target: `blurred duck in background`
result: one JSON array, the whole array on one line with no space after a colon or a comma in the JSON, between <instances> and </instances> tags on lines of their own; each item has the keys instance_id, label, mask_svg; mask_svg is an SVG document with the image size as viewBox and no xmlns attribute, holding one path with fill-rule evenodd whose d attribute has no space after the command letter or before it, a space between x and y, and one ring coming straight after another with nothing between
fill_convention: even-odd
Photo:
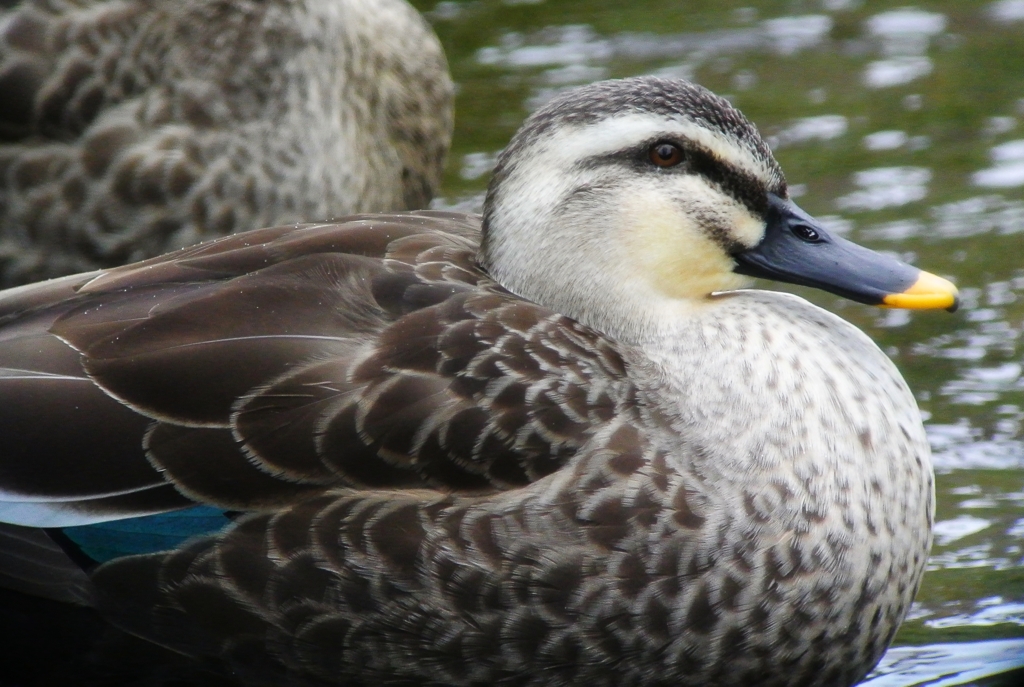
<instances>
[{"instance_id":1,"label":"blurred duck in background","mask_svg":"<svg viewBox=\"0 0 1024 687\"><path fill-rule=\"evenodd\" d=\"M403 0L117 0L28 0L0 3L0 283L5 286L134 261L228 233L289 222L327 219L345 214L424 208L437 190L453 127L453 86L441 46L425 20Z\"/></svg>"}]
</instances>

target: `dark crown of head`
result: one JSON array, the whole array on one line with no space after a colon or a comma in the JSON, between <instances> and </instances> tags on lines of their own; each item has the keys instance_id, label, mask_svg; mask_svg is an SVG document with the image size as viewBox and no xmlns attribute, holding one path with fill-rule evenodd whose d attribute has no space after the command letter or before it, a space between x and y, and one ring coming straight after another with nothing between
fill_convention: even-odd
<instances>
[{"instance_id":1,"label":"dark crown of head","mask_svg":"<svg viewBox=\"0 0 1024 687\"><path fill-rule=\"evenodd\" d=\"M529 117L505 152L512 152L513 147L538 138L556 126L594 123L609 117L630 113L648 113L666 117L688 119L735 140L744 142L769 169L776 166L772 153L753 124L725 99L698 85L679 79L667 79L650 76L642 76L625 79L599 82L567 91L558 95Z\"/></svg>"}]
</instances>

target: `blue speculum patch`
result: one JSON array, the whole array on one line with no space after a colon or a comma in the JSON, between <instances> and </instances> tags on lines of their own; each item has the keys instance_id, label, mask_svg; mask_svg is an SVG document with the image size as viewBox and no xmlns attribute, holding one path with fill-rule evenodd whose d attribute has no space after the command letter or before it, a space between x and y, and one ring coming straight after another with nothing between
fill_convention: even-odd
<instances>
[{"instance_id":1,"label":"blue speculum patch","mask_svg":"<svg viewBox=\"0 0 1024 687\"><path fill-rule=\"evenodd\" d=\"M192 537L216 533L232 522L223 510L207 506L197 506L184 510L81 526L63 528L61 532L87 556L99 564L123 556L150 553L173 549Z\"/></svg>"}]
</instances>

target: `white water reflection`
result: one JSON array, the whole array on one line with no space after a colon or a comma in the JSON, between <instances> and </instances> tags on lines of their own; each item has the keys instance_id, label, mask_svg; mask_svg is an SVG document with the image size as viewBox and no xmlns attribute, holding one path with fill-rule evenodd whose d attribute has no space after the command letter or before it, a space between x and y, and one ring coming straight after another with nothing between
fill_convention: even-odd
<instances>
[{"instance_id":1,"label":"white water reflection","mask_svg":"<svg viewBox=\"0 0 1024 687\"><path fill-rule=\"evenodd\" d=\"M982 497L975 499L970 499L963 501L958 504L958 507L962 509L990 509L998 507L998 503L995 499L988 497Z\"/></svg>"},{"instance_id":2,"label":"white water reflection","mask_svg":"<svg viewBox=\"0 0 1024 687\"><path fill-rule=\"evenodd\" d=\"M1002 394L1014 391L1024 391L1024 379L1021 379L1022 366L1015 362L1008 362L994 367L976 367L965 370L962 377L948 382L942 386L940 393L951 397L951 402L959 404L979 405L997 400ZM991 313L991 317L983 321L995 320L999 315L993 309L983 309L975 312Z\"/></svg>"},{"instance_id":3,"label":"white water reflection","mask_svg":"<svg viewBox=\"0 0 1024 687\"><path fill-rule=\"evenodd\" d=\"M926 620L923 625L936 629L970 626L988 626L1005 623L1024 625L1024 603L1008 601L999 596L980 599L976 603L977 611L967 614L960 614L939 618Z\"/></svg>"},{"instance_id":4,"label":"white water reflection","mask_svg":"<svg viewBox=\"0 0 1024 687\"><path fill-rule=\"evenodd\" d=\"M953 542L981 531L989 527L993 521L968 515L961 515L954 519L935 522L933 529L933 534L936 545L945 546Z\"/></svg>"},{"instance_id":5,"label":"white water reflection","mask_svg":"<svg viewBox=\"0 0 1024 687\"><path fill-rule=\"evenodd\" d=\"M1017 122L1016 117L1006 116L995 116L987 118L983 131L987 136L997 136L1008 132L1016 128Z\"/></svg>"},{"instance_id":6,"label":"white water reflection","mask_svg":"<svg viewBox=\"0 0 1024 687\"><path fill-rule=\"evenodd\" d=\"M515 69L577 65L607 64L613 60L646 61L687 57L700 62L719 55L759 50L767 50L786 56L818 45L827 38L834 22L828 15L804 15L768 19L751 28L727 29L696 33L661 34L624 32L608 37L599 36L589 25L569 25L548 27L526 35L514 31L503 35L499 45L481 48L476 55L477 62L486 65Z\"/></svg>"},{"instance_id":7,"label":"white water reflection","mask_svg":"<svg viewBox=\"0 0 1024 687\"><path fill-rule=\"evenodd\" d=\"M1024 539L1024 517L1016 521L1013 526L1007 530L1007 535L1013 537Z\"/></svg>"},{"instance_id":8,"label":"white water reflection","mask_svg":"<svg viewBox=\"0 0 1024 687\"><path fill-rule=\"evenodd\" d=\"M1002 143L992 148L990 152L990 157L993 163L992 167L976 172L972 177L973 183L979 186L988 187L1015 187L1024 185L1024 139Z\"/></svg>"},{"instance_id":9,"label":"white water reflection","mask_svg":"<svg viewBox=\"0 0 1024 687\"><path fill-rule=\"evenodd\" d=\"M828 11L838 12L843 11L848 11L859 8L863 4L863 0L821 0L822 8Z\"/></svg>"},{"instance_id":10,"label":"white water reflection","mask_svg":"<svg viewBox=\"0 0 1024 687\"><path fill-rule=\"evenodd\" d=\"M902 241L919 236L927 232L927 224L917 219L908 219L904 220L898 220L872 225L864 229L861 233L861 237L872 240Z\"/></svg>"},{"instance_id":11,"label":"white water reflection","mask_svg":"<svg viewBox=\"0 0 1024 687\"><path fill-rule=\"evenodd\" d=\"M460 17L463 11L463 5L452 0L443 0L435 5L431 10L424 12L425 17L433 21L452 21Z\"/></svg>"},{"instance_id":12,"label":"white water reflection","mask_svg":"<svg viewBox=\"0 0 1024 687\"><path fill-rule=\"evenodd\" d=\"M925 55L932 37L945 31L947 21L945 15L910 8L874 14L866 23L867 34L880 42L884 59L868 63L863 75L863 81L866 86L873 89L887 88L908 83L931 73L934 67L932 61Z\"/></svg>"},{"instance_id":13,"label":"white water reflection","mask_svg":"<svg viewBox=\"0 0 1024 687\"><path fill-rule=\"evenodd\" d=\"M846 117L839 115L822 115L802 118L797 120L773 136L769 136L766 140L774 150L788 145L813 141L825 141L835 139L845 135L848 129L848 121Z\"/></svg>"},{"instance_id":14,"label":"white water reflection","mask_svg":"<svg viewBox=\"0 0 1024 687\"><path fill-rule=\"evenodd\" d=\"M806 15L802 16L783 17L769 20L761 23L767 46L775 52L784 55L792 55L802 50L813 47L821 42L831 31L833 24L832 18L825 15Z\"/></svg>"},{"instance_id":15,"label":"white water reflection","mask_svg":"<svg viewBox=\"0 0 1024 687\"><path fill-rule=\"evenodd\" d=\"M545 83L557 86L588 83L605 79L609 76L607 68L575 64L545 71L542 77Z\"/></svg>"},{"instance_id":16,"label":"white water reflection","mask_svg":"<svg viewBox=\"0 0 1024 687\"><path fill-rule=\"evenodd\" d=\"M1008 440L992 440L958 444L949 447L940 453L933 453L933 466L937 472L950 472L956 470L983 469L1000 470L1017 470L1024 469L1024 445L1020 441Z\"/></svg>"},{"instance_id":17,"label":"white water reflection","mask_svg":"<svg viewBox=\"0 0 1024 687\"><path fill-rule=\"evenodd\" d=\"M989 14L994 20L1006 22L1024 21L1024 0L1001 0L992 4L989 8Z\"/></svg>"},{"instance_id":18,"label":"white water reflection","mask_svg":"<svg viewBox=\"0 0 1024 687\"><path fill-rule=\"evenodd\" d=\"M1020 201L1009 201L999 195L985 195L936 206L929 211L933 219L932 235L948 238L964 237L994 231L1001 235L1015 234L1024 231L1024 204Z\"/></svg>"},{"instance_id":19,"label":"white water reflection","mask_svg":"<svg viewBox=\"0 0 1024 687\"><path fill-rule=\"evenodd\" d=\"M846 210L879 210L884 208L900 206L923 199L927 194L927 185L933 175L930 169L920 167L901 166L897 167L885 167L863 170L855 173L853 179L859 190L836 199L837 206Z\"/></svg>"},{"instance_id":20,"label":"white water reflection","mask_svg":"<svg viewBox=\"0 0 1024 687\"><path fill-rule=\"evenodd\" d=\"M909 138L905 131L898 130L885 130L866 135L863 139L863 143L866 148L873 151L888 150L893 150L902 147L908 142Z\"/></svg>"},{"instance_id":21,"label":"white water reflection","mask_svg":"<svg viewBox=\"0 0 1024 687\"><path fill-rule=\"evenodd\" d=\"M493 169L496 163L499 152L476 152L467 154L463 156L462 163L460 170L460 177L467 180L471 180L480 178L490 173Z\"/></svg>"},{"instance_id":22,"label":"white water reflection","mask_svg":"<svg viewBox=\"0 0 1024 687\"><path fill-rule=\"evenodd\" d=\"M876 325L883 328L896 328L905 326L912 321L912 311L903 309L884 309L881 313Z\"/></svg>"},{"instance_id":23,"label":"white water reflection","mask_svg":"<svg viewBox=\"0 0 1024 687\"><path fill-rule=\"evenodd\" d=\"M1016 562L1006 558L993 558L993 547L991 543L985 543L930 555L926 569L929 572L940 570L957 570L977 568L991 568L1000 570L1015 566ZM934 615L935 611L930 611L928 615Z\"/></svg>"},{"instance_id":24,"label":"white water reflection","mask_svg":"<svg viewBox=\"0 0 1024 687\"><path fill-rule=\"evenodd\" d=\"M1024 667L1024 639L1009 639L989 641L935 644L930 645L896 647L889 650L875 669L861 685L865 687L911 687L915 686L948 687L967 684L980 679Z\"/></svg>"},{"instance_id":25,"label":"white water reflection","mask_svg":"<svg viewBox=\"0 0 1024 687\"><path fill-rule=\"evenodd\" d=\"M926 423L926 431L933 454L932 458L934 469L940 473L948 473L957 470L991 469L1002 470L1024 469L1024 443L1013 436L1004 436L985 439L983 429L972 426L965 418L956 424Z\"/></svg>"},{"instance_id":26,"label":"white water reflection","mask_svg":"<svg viewBox=\"0 0 1024 687\"><path fill-rule=\"evenodd\" d=\"M833 19L826 15L812 14L768 19L753 26L694 33L665 34L625 32L603 37L587 24L552 26L528 33L508 32L501 37L498 45L480 48L475 55L477 63L514 72L536 72L534 88L525 104L530 111L540 107L562 90L573 85L593 82L610 76L609 65L614 62L650 63L655 61L682 60L678 63L650 70L655 75L693 80L695 71L702 65L725 56L755 51L766 51L785 56L790 56L819 45L827 39L833 26ZM737 90L750 89L758 80L753 71L738 71L733 80ZM750 15L751 22L756 16L756 11Z\"/></svg>"},{"instance_id":27,"label":"white water reflection","mask_svg":"<svg viewBox=\"0 0 1024 687\"><path fill-rule=\"evenodd\" d=\"M933 69L933 62L927 56L901 56L872 62L867 65L863 79L864 84L870 88L876 89L892 87L908 83L931 73Z\"/></svg>"},{"instance_id":28,"label":"white water reflection","mask_svg":"<svg viewBox=\"0 0 1024 687\"><path fill-rule=\"evenodd\" d=\"M529 38L517 33L509 33L502 36L500 46L481 48L477 54L477 60L481 64L515 68L546 66L563 66L598 61L606 62L614 56L614 48L611 40L599 37L588 25L569 25L545 28Z\"/></svg>"},{"instance_id":29,"label":"white water reflection","mask_svg":"<svg viewBox=\"0 0 1024 687\"><path fill-rule=\"evenodd\" d=\"M819 223L830 233L843 237L848 237L855 227L854 222L846 218L839 215L819 215L817 218Z\"/></svg>"},{"instance_id":30,"label":"white water reflection","mask_svg":"<svg viewBox=\"0 0 1024 687\"><path fill-rule=\"evenodd\" d=\"M866 28L869 34L882 40L886 55L922 53L927 49L930 38L945 31L947 20L944 15L913 8L906 8L879 13L866 20Z\"/></svg>"},{"instance_id":31,"label":"white water reflection","mask_svg":"<svg viewBox=\"0 0 1024 687\"><path fill-rule=\"evenodd\" d=\"M1024 232L1024 202L1007 200L1002 195L985 195L934 206L929 209L930 221L915 219L898 220L870 225L861 230L860 238L872 240L901 241L922 237L951 239L968 237L993 232L999 235L1008 235Z\"/></svg>"},{"instance_id":32,"label":"white water reflection","mask_svg":"<svg viewBox=\"0 0 1024 687\"><path fill-rule=\"evenodd\" d=\"M976 186L984 186L990 188L1011 188L1015 186L1024 186L1024 160L1008 164L1000 164L974 173L971 179Z\"/></svg>"},{"instance_id":33,"label":"white water reflection","mask_svg":"<svg viewBox=\"0 0 1024 687\"><path fill-rule=\"evenodd\" d=\"M445 197L439 196L434 198L430 205L430 210L437 210L455 212L460 212L474 214L482 214L485 197L485 192L480 192L456 197Z\"/></svg>"}]
</instances>

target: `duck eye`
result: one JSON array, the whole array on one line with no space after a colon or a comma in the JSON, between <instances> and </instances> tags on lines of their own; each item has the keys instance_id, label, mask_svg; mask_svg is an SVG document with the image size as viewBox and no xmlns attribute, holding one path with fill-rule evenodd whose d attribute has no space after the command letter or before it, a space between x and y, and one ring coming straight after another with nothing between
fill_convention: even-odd
<instances>
[{"instance_id":1,"label":"duck eye","mask_svg":"<svg viewBox=\"0 0 1024 687\"><path fill-rule=\"evenodd\" d=\"M805 242L814 243L821 241L821 237L818 231L811 227L805 224L796 224L791 227L791 231L799 238Z\"/></svg>"},{"instance_id":2,"label":"duck eye","mask_svg":"<svg viewBox=\"0 0 1024 687\"><path fill-rule=\"evenodd\" d=\"M656 166L664 168L676 166L684 160L684 154L680 147L674 144L665 142L660 142L653 145L649 151L649 159Z\"/></svg>"}]
</instances>

